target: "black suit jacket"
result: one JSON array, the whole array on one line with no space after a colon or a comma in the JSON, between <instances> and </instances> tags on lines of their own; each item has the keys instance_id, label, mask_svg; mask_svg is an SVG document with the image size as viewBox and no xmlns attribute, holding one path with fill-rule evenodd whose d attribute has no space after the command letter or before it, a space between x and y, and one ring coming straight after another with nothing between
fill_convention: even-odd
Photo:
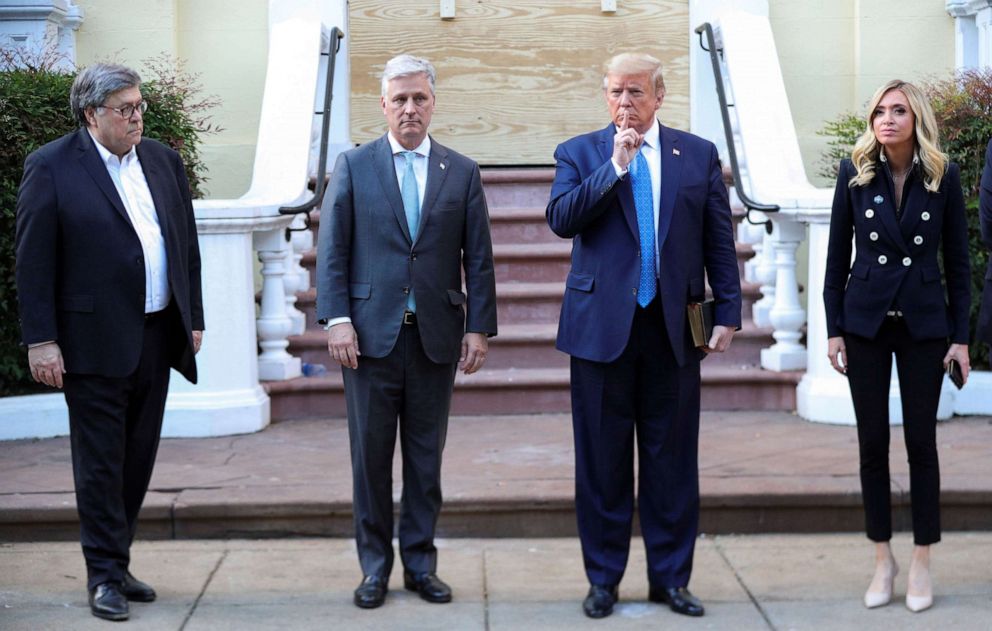
<instances>
[{"instance_id":1,"label":"black suit jacket","mask_svg":"<svg viewBox=\"0 0 992 631\"><path fill-rule=\"evenodd\" d=\"M135 371L140 356L144 328L145 274L142 246L113 183L87 130L82 128L42 147L27 157L17 202L16 235L16 274L23 344L57 340L68 372L121 378ZM197 381L191 331L204 329L200 280L200 258L189 186L179 154L162 144L145 137L136 149L152 196L166 246L169 284L185 333L185 343L171 352L171 365L192 382Z\"/></svg>"},{"instance_id":2,"label":"black suit jacket","mask_svg":"<svg viewBox=\"0 0 992 631\"><path fill-rule=\"evenodd\" d=\"M914 169L904 195L902 217L897 220L892 181L886 169L880 166L868 186L847 186L857 171L849 159L840 164L832 211L823 296L829 337L835 337L847 332L871 339L875 337L888 310L897 308L903 312L906 324L913 339L950 338L952 343L967 344L969 340L970 270L966 216L958 166L950 163L936 194L924 189L921 169ZM938 250L942 250L944 267L943 282L938 262ZM852 236L857 251L852 263Z\"/></svg>"},{"instance_id":3,"label":"black suit jacket","mask_svg":"<svg viewBox=\"0 0 992 631\"><path fill-rule=\"evenodd\" d=\"M339 155L322 207L317 256L317 318L323 320L349 316L356 330L362 355L375 358L385 357L396 344L410 287L415 291L418 328L426 355L437 364L458 362L464 332L497 334L495 283L488 212L477 163L431 139L427 178L417 239L411 240L388 137L384 135L377 140ZM466 291L462 291L463 271Z\"/></svg>"},{"instance_id":4,"label":"black suit jacket","mask_svg":"<svg viewBox=\"0 0 992 631\"><path fill-rule=\"evenodd\" d=\"M992 141L990 141L987 149L980 190L980 222L982 238L987 249L992 253ZM978 339L992 345L992 260L991 258L984 274L984 285L977 329Z\"/></svg>"}]
</instances>

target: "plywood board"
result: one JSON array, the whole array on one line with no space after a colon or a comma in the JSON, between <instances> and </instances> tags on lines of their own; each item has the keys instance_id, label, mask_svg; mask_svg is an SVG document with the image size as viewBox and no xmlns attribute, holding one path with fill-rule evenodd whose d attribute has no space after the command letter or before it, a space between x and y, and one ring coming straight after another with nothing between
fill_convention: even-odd
<instances>
[{"instance_id":1,"label":"plywood board","mask_svg":"<svg viewBox=\"0 0 992 631\"><path fill-rule=\"evenodd\" d=\"M354 142L365 143L385 132L385 121L379 104L381 72L386 61L396 54L407 53L429 58L437 67L437 105L430 132L439 141L487 165L552 165L555 145L569 137L605 126L609 121L602 90L602 65L606 59L619 52L647 52L662 60L668 92L660 116L665 125L688 129L689 26L687 0L619 0L617 13L601 13L599 0L456 0L456 19L440 20L438 0L351 0L348 32L351 75L351 131Z\"/></svg>"}]
</instances>

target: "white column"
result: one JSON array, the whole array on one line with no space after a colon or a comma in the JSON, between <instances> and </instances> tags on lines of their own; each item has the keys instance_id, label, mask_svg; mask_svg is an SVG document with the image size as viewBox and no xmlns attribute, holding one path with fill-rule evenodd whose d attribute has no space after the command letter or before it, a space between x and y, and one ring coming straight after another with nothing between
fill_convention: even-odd
<instances>
[{"instance_id":1,"label":"white column","mask_svg":"<svg viewBox=\"0 0 992 631\"><path fill-rule=\"evenodd\" d=\"M770 246L774 254L775 284L774 302L769 313L769 320L774 329L773 336L776 341L771 347L761 350L761 367L775 371L798 370L806 367L806 348L799 343L802 335L801 330L807 316L799 301L798 284L796 273L796 250L805 236L805 225L784 217L776 217L774 221L773 233L765 238L765 248Z\"/></svg>"},{"instance_id":2,"label":"white column","mask_svg":"<svg viewBox=\"0 0 992 631\"><path fill-rule=\"evenodd\" d=\"M984 69L992 68L992 9L987 6L978 11L975 16L975 23L977 34L977 67Z\"/></svg>"},{"instance_id":3,"label":"white column","mask_svg":"<svg viewBox=\"0 0 992 631\"><path fill-rule=\"evenodd\" d=\"M301 359L290 356L287 350L289 344L287 338L292 332L292 321L286 311L286 292L285 288L286 258L288 243L283 229L255 232L255 247L262 265L261 272L263 279L261 305L257 324L260 352L258 359L259 378L263 380L286 380L301 376Z\"/></svg>"},{"instance_id":4,"label":"white column","mask_svg":"<svg viewBox=\"0 0 992 631\"><path fill-rule=\"evenodd\" d=\"M255 323L255 295L252 259L252 234L256 221L251 219L202 219L197 222L202 262L201 279L203 290L205 329L201 350L197 356L198 384L192 385L176 372L172 376L163 427L163 436L212 436L253 432L266 427L270 421L270 399L258 382L257 345Z\"/></svg>"}]
</instances>

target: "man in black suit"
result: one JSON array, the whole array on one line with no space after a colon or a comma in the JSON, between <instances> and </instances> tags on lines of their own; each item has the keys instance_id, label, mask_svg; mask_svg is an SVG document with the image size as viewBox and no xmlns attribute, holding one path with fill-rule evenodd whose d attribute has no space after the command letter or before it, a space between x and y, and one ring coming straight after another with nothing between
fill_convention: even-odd
<instances>
[{"instance_id":1,"label":"man in black suit","mask_svg":"<svg viewBox=\"0 0 992 631\"><path fill-rule=\"evenodd\" d=\"M17 201L16 272L22 331L33 378L42 383L63 389L68 405L74 478L91 612L98 617L121 621L129 616L128 601L150 602L157 597L153 589L129 573L130 548L157 451L170 374L174 367L192 382L196 381L195 357L204 329L200 281L200 260L189 186L179 154L154 140L142 140L143 116L148 104L142 100L139 75L127 67L99 63L80 72L71 89L70 104L81 128L28 155Z\"/></svg>"},{"instance_id":2,"label":"man in black suit","mask_svg":"<svg viewBox=\"0 0 992 631\"><path fill-rule=\"evenodd\" d=\"M992 141L990 141L987 148L980 190L980 222L982 238L987 249L992 253ZM991 259L984 275L984 285L977 329L978 339L992 346L992 261Z\"/></svg>"},{"instance_id":3,"label":"man in black suit","mask_svg":"<svg viewBox=\"0 0 992 631\"><path fill-rule=\"evenodd\" d=\"M387 63L383 72L381 104L389 129L385 136L339 156L322 209L317 261L317 317L327 325L329 354L343 366L352 458L357 549L364 577L353 597L357 607L375 608L384 602L393 560L392 461L398 426L403 457L403 488L399 527L399 544L406 588L435 603L451 601L451 589L436 576L435 528L442 501L440 470L455 372L459 365L467 375L476 372L485 360L488 336L496 335L495 285L488 215L478 165L427 136L434 105L435 69L428 61L402 54Z\"/></svg>"}]
</instances>

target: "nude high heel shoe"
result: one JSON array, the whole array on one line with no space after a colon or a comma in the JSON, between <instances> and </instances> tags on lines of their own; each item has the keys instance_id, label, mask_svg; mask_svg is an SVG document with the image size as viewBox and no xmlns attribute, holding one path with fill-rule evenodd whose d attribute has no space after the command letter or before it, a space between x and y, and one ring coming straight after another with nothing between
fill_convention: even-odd
<instances>
[{"instance_id":1,"label":"nude high heel shoe","mask_svg":"<svg viewBox=\"0 0 992 631\"><path fill-rule=\"evenodd\" d=\"M931 607L933 603L933 598L932 594L921 596L914 596L907 594L906 597L906 607L912 612L917 613L925 610Z\"/></svg>"},{"instance_id":2,"label":"nude high heel shoe","mask_svg":"<svg viewBox=\"0 0 992 631\"><path fill-rule=\"evenodd\" d=\"M894 579L898 572L898 567L893 560L893 571L882 591L873 591L870 589L865 592L864 599L865 606L870 609L880 607L889 604L892 598ZM907 607L908 605L908 596L907 598Z\"/></svg>"}]
</instances>

